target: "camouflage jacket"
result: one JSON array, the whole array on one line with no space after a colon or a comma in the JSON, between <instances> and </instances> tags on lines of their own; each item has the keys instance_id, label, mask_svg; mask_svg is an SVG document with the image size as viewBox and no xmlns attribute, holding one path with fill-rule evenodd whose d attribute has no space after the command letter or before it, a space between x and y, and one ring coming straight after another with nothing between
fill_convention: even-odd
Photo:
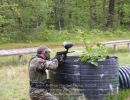
<instances>
[{"instance_id":1,"label":"camouflage jacket","mask_svg":"<svg viewBox=\"0 0 130 100\"><path fill-rule=\"evenodd\" d=\"M31 82L38 82L39 83L45 81L46 77L47 79L46 70L45 72L46 69L51 70L56 69L58 67L58 63L57 59L51 60L52 61L42 59L41 57L36 56L32 58L31 57L31 61L30 59L28 70L29 68L29 77Z\"/></svg>"}]
</instances>

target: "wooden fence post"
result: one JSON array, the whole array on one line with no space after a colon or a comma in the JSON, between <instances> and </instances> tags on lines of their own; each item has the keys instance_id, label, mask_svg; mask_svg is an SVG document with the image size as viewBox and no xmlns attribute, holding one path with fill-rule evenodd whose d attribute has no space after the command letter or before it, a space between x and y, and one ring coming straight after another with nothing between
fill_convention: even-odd
<instances>
[{"instance_id":1,"label":"wooden fence post","mask_svg":"<svg viewBox=\"0 0 130 100\"><path fill-rule=\"evenodd\" d=\"M18 64L21 65L23 64L23 55L19 55L18 58Z\"/></svg>"},{"instance_id":2,"label":"wooden fence post","mask_svg":"<svg viewBox=\"0 0 130 100\"><path fill-rule=\"evenodd\" d=\"M130 52L130 43L128 43L128 49Z\"/></svg>"}]
</instances>

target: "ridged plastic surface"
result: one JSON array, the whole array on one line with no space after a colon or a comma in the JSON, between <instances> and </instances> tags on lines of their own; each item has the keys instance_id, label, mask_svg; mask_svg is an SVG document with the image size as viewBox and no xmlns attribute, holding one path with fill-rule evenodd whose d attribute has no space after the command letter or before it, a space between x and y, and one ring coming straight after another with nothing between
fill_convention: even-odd
<instances>
[{"instance_id":1,"label":"ridged plastic surface","mask_svg":"<svg viewBox=\"0 0 130 100\"><path fill-rule=\"evenodd\" d=\"M88 98L88 100L105 100L105 97L110 94L114 94L118 92L119 82L119 75L118 59L113 57L109 58L111 59L107 59L104 61L102 61L98 63L98 67L95 66L86 62L84 63L78 60L80 58L76 56L69 56L65 62L61 65L60 65L56 71L52 71L51 70L50 75L52 82L52 84L77 84L79 87L81 93L85 94L86 98Z\"/></svg>"}]
</instances>

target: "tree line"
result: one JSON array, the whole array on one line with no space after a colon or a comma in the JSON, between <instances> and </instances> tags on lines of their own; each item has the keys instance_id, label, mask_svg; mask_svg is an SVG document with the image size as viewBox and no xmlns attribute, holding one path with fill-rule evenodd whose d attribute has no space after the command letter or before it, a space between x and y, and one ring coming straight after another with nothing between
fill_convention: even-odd
<instances>
[{"instance_id":1,"label":"tree line","mask_svg":"<svg viewBox=\"0 0 130 100\"><path fill-rule=\"evenodd\" d=\"M35 37L36 33L42 32L44 30L56 30L60 31L65 30L72 30L75 28L83 28L87 29L88 27L91 28L100 28L98 29L114 28L120 26L130 26L130 0L1 0L0 3L0 38L6 41L6 39L9 40L14 39L23 40L27 38L30 38Z\"/></svg>"}]
</instances>

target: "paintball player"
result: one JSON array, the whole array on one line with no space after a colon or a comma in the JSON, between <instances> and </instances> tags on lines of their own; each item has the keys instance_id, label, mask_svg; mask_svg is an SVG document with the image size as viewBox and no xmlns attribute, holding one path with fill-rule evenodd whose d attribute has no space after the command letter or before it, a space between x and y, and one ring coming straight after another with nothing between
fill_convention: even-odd
<instances>
[{"instance_id":1,"label":"paintball player","mask_svg":"<svg viewBox=\"0 0 130 100\"><path fill-rule=\"evenodd\" d=\"M45 71L46 69L51 70L55 70L58 66L58 60L56 59L50 60L50 49L46 47L39 47L37 50L37 55L34 57L32 57L29 63L29 68L28 66L29 71L30 85L30 96L31 100L58 100L57 98L50 93L49 92L49 85L48 83L46 71Z\"/></svg>"}]
</instances>

